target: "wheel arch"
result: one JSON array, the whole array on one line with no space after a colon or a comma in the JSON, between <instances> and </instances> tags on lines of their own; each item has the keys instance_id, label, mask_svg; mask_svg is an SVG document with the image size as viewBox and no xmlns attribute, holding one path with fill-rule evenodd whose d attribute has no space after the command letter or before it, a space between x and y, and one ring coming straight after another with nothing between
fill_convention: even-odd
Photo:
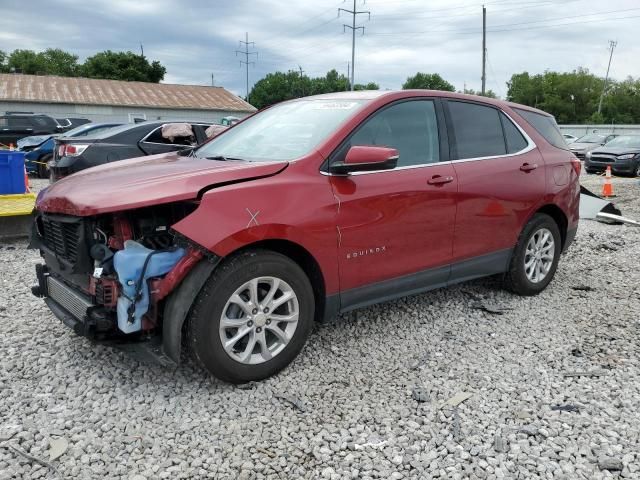
<instances>
[{"instance_id":1,"label":"wheel arch","mask_svg":"<svg viewBox=\"0 0 640 480\"><path fill-rule=\"evenodd\" d=\"M541 213L546 214L552 218L555 222L560 230L562 246L563 250L567 240L568 219L565 213L557 205L551 204L546 204L536 210L527 222L531 220L535 214Z\"/></svg>"},{"instance_id":2,"label":"wheel arch","mask_svg":"<svg viewBox=\"0 0 640 480\"><path fill-rule=\"evenodd\" d=\"M289 240L279 239L266 239L245 245L231 252L223 257L218 257L214 260L210 259L203 259L188 273L186 278L171 292L165 304L162 331L163 353L176 363L180 362L181 347L187 325L187 319L194 301L208 279L221 262L249 250L257 249L273 251L285 256L300 266L309 279L313 290L315 303L315 321L322 321L333 314L336 307L327 312L326 282L319 264L310 252L302 246Z\"/></svg>"}]
</instances>

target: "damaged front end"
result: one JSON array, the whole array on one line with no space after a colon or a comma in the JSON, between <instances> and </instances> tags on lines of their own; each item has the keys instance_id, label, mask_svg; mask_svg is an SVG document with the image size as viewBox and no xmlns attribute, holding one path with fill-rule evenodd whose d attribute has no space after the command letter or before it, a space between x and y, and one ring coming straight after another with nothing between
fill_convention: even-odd
<instances>
[{"instance_id":1,"label":"damaged front end","mask_svg":"<svg viewBox=\"0 0 640 480\"><path fill-rule=\"evenodd\" d=\"M204 256L209 255L171 230L171 226L193 212L198 206L198 201L183 201L121 212L82 217L44 212L38 214L34 223L31 246L40 250L44 263L36 266L38 283L32 290L36 296L43 297L54 315L78 334L96 341L147 340L162 333L164 305L166 298Z\"/></svg>"}]
</instances>

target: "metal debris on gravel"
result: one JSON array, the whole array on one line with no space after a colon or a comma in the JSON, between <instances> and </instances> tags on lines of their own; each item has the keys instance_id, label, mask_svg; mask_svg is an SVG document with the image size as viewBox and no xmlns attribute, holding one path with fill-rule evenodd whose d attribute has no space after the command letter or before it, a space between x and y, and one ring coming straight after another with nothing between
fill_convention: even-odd
<instances>
[{"instance_id":1,"label":"metal debris on gravel","mask_svg":"<svg viewBox=\"0 0 640 480\"><path fill-rule=\"evenodd\" d=\"M175 370L139 363L122 352L79 338L52 316L42 301L30 295L38 253L26 249L26 241L1 245L0 263L0 439L0 480L11 479L331 479L536 479L640 479L640 419L638 404L640 393L640 228L583 220L572 248L563 256L555 278L547 290L535 297L516 297L502 290L498 279L491 278L375 306L314 330L300 356L279 375L245 389L216 381L188 362ZM626 217L640 219L640 186L637 179L615 179L616 203ZM51 438L67 438L68 450L52 463L60 474L5 447L9 444L34 458L47 459ZM457 407L456 421L451 408L436 408L461 390L475 394ZM470 307L471 302L480 299L488 304L513 308L497 316ZM304 414L284 401L274 401L274 392L290 399L301 398L309 407ZM419 404L409 393L416 384L429 391L430 403ZM593 176L582 177L587 187L598 192L601 179ZM608 375L565 377L564 372L603 371ZM598 292L574 291L573 286L589 285ZM538 435L517 431L530 425L537 427ZM574 411L553 410L554 406L578 406ZM618 250L598 249L601 244L614 245ZM416 369L410 368L415 359L424 359ZM579 347L580 357L570 353Z\"/></svg>"}]
</instances>

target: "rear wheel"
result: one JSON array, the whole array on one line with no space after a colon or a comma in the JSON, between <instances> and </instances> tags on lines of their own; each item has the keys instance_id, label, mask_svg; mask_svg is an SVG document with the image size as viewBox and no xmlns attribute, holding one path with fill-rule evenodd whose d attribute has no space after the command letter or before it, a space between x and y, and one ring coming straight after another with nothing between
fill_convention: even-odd
<instances>
[{"instance_id":1,"label":"rear wheel","mask_svg":"<svg viewBox=\"0 0 640 480\"><path fill-rule=\"evenodd\" d=\"M312 287L303 270L289 258L275 252L256 250L243 253L227 261L216 269L197 298L189 319L188 336L190 350L195 360L215 376L230 383L240 383L267 378L287 366L298 354L306 341L312 326L315 306Z\"/></svg>"},{"instance_id":2,"label":"rear wheel","mask_svg":"<svg viewBox=\"0 0 640 480\"><path fill-rule=\"evenodd\" d=\"M519 295L527 296L536 295L546 288L553 278L556 270L561 252L561 237L559 229L555 221L549 215L538 213L532 218L522 231L511 259L509 269L505 277L505 284L506 288Z\"/></svg>"},{"instance_id":3,"label":"rear wheel","mask_svg":"<svg viewBox=\"0 0 640 480\"><path fill-rule=\"evenodd\" d=\"M44 179L49 178L49 168L47 164L52 158L52 155L49 154L42 157L38 160L37 168L38 178L40 178Z\"/></svg>"}]
</instances>

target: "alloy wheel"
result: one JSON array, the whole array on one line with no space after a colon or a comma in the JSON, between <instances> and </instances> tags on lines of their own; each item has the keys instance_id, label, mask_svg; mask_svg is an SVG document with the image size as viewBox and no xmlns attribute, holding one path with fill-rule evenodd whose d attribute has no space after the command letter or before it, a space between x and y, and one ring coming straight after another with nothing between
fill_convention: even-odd
<instances>
[{"instance_id":1,"label":"alloy wheel","mask_svg":"<svg viewBox=\"0 0 640 480\"><path fill-rule=\"evenodd\" d=\"M541 228L534 232L527 244L524 259L525 273L529 281L533 283L538 283L544 280L550 271L553 264L555 252L555 244L553 234L546 228Z\"/></svg>"},{"instance_id":2,"label":"alloy wheel","mask_svg":"<svg viewBox=\"0 0 640 480\"><path fill-rule=\"evenodd\" d=\"M269 276L252 279L236 289L227 301L220 320L219 334L224 350L233 359L244 364L260 364L268 361L283 351L293 337L298 324L300 310L296 293L288 283L281 279Z\"/></svg>"}]
</instances>

